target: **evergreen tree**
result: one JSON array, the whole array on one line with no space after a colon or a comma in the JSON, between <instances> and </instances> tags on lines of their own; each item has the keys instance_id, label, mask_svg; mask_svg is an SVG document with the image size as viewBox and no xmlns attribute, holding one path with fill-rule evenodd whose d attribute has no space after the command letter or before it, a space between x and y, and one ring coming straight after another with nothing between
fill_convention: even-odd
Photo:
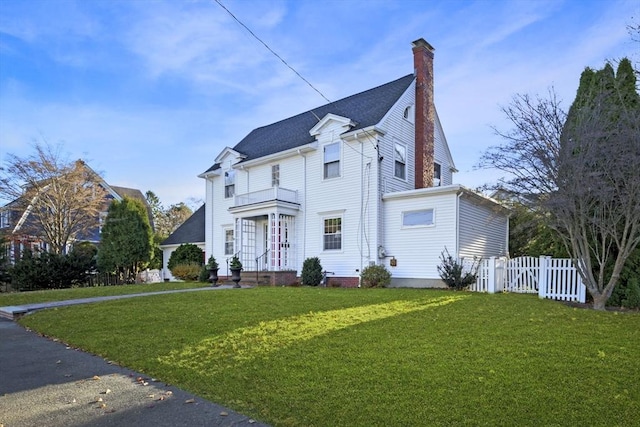
<instances>
[{"instance_id":1,"label":"evergreen tree","mask_svg":"<svg viewBox=\"0 0 640 427\"><path fill-rule=\"evenodd\" d=\"M101 244L98 253L98 266L101 271L116 272L129 281L135 279L135 275L151 261L153 254L153 236L146 209L141 201L125 197L121 202L115 201L110 205L105 223L102 232Z\"/></svg>"},{"instance_id":2,"label":"evergreen tree","mask_svg":"<svg viewBox=\"0 0 640 427\"><path fill-rule=\"evenodd\" d=\"M636 80L629 60L624 59L620 62L616 73L610 64L597 71L588 68L583 72L575 100L570 109L560 140L560 147L558 159L557 190L551 194L548 206L555 226L558 230L568 251L574 259L579 260L577 267L594 301L594 308L603 309L619 280L626 261L640 242L640 133L640 96L636 90Z\"/></svg>"}]
</instances>

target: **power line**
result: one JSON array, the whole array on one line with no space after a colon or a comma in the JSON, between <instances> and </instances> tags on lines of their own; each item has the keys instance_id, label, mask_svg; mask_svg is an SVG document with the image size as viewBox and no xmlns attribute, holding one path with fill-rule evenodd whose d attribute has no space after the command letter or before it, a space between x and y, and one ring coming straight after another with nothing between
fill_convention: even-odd
<instances>
[{"instance_id":1,"label":"power line","mask_svg":"<svg viewBox=\"0 0 640 427\"><path fill-rule=\"evenodd\" d=\"M295 69L289 64L285 60L260 38L246 25L238 18L219 0L213 0L222 8L240 25L245 29L258 41L267 49L286 66L292 71L310 87L320 95L325 100L330 104L334 103L330 100L319 90L305 78ZM378 146L372 142L370 138L376 139L374 138L367 129L363 129L367 139L376 151L378 151ZM312 109L310 111L319 122L320 118ZM363 156L364 156L364 153L358 153ZM351 148L355 150L354 148L349 146Z\"/></svg>"},{"instance_id":2,"label":"power line","mask_svg":"<svg viewBox=\"0 0 640 427\"><path fill-rule=\"evenodd\" d=\"M329 103L332 103L329 99L306 79L296 70L290 65L268 45L261 39L249 28L241 21L228 9L224 6L220 0L215 0L217 4L221 7L239 24L243 27L257 40L262 44L276 57L285 65L291 70L309 86L315 91L324 99Z\"/></svg>"}]
</instances>

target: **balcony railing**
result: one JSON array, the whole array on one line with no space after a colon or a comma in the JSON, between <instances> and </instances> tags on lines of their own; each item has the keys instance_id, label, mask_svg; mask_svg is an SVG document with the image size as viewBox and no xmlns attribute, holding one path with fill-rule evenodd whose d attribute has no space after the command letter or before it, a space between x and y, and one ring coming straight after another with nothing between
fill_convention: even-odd
<instances>
[{"instance_id":1,"label":"balcony railing","mask_svg":"<svg viewBox=\"0 0 640 427\"><path fill-rule=\"evenodd\" d=\"M242 194L236 195L234 199L234 206L236 207L267 202L276 200L285 202L298 203L298 193L294 190L290 190L278 187L273 187L268 189Z\"/></svg>"}]
</instances>

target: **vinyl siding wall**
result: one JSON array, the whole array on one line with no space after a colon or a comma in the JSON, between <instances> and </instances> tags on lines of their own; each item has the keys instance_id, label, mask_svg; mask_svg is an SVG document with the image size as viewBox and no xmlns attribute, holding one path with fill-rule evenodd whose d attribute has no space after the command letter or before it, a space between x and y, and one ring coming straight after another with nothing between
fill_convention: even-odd
<instances>
[{"instance_id":1,"label":"vinyl siding wall","mask_svg":"<svg viewBox=\"0 0 640 427\"><path fill-rule=\"evenodd\" d=\"M437 267L440 263L440 255L446 246L450 252L455 252L456 244L456 192L430 194L424 192L400 198L391 198L384 201L385 232L384 241L384 246L387 256L384 263L391 273L393 278L439 279ZM434 226L402 227L403 212L413 211L433 208L434 212ZM393 267L389 264L393 256L397 262L397 266Z\"/></svg>"},{"instance_id":2,"label":"vinyl siding wall","mask_svg":"<svg viewBox=\"0 0 640 427\"><path fill-rule=\"evenodd\" d=\"M339 124L329 122L318 136L318 150L307 155L307 188L305 204L306 226L305 246L300 258L299 272L304 258L319 257L324 270L333 272L335 276L350 277L358 276L361 269L370 261L375 261L375 247L377 226L376 203L376 191L377 187L375 171L377 154L374 149L374 144L363 135L361 141L342 141L338 136L349 129ZM338 250L323 250L323 231L324 218L342 217L342 248ZM340 142L340 177L323 179L324 146L337 141ZM360 235L363 230L368 236L370 244L368 248Z\"/></svg>"},{"instance_id":3,"label":"vinyl siding wall","mask_svg":"<svg viewBox=\"0 0 640 427\"><path fill-rule=\"evenodd\" d=\"M493 256L505 256L507 252L508 219L505 213L497 210L495 206L488 206L480 203L473 197L469 197L465 195L460 199L460 214L459 235L460 243L459 256L464 257L470 257L477 256L485 258Z\"/></svg>"}]
</instances>

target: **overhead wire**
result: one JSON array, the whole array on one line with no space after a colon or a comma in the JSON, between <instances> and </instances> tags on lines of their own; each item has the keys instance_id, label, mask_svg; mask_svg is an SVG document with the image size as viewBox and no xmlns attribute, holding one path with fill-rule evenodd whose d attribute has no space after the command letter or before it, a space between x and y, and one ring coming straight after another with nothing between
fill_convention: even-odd
<instances>
[{"instance_id":1,"label":"overhead wire","mask_svg":"<svg viewBox=\"0 0 640 427\"><path fill-rule=\"evenodd\" d=\"M223 9L240 25L247 31L269 51L311 88L330 104L334 103L328 98L318 89L304 77L265 42L259 37L245 24L237 17L219 0L213 0ZM378 153L378 158L380 158L379 149L378 145L373 143L371 139L375 140L375 137L370 134L369 130L365 129L362 129L371 145ZM348 143L346 145L360 155L371 159L370 157L352 147ZM313 110L312 108L310 111L319 122L321 120Z\"/></svg>"}]
</instances>

